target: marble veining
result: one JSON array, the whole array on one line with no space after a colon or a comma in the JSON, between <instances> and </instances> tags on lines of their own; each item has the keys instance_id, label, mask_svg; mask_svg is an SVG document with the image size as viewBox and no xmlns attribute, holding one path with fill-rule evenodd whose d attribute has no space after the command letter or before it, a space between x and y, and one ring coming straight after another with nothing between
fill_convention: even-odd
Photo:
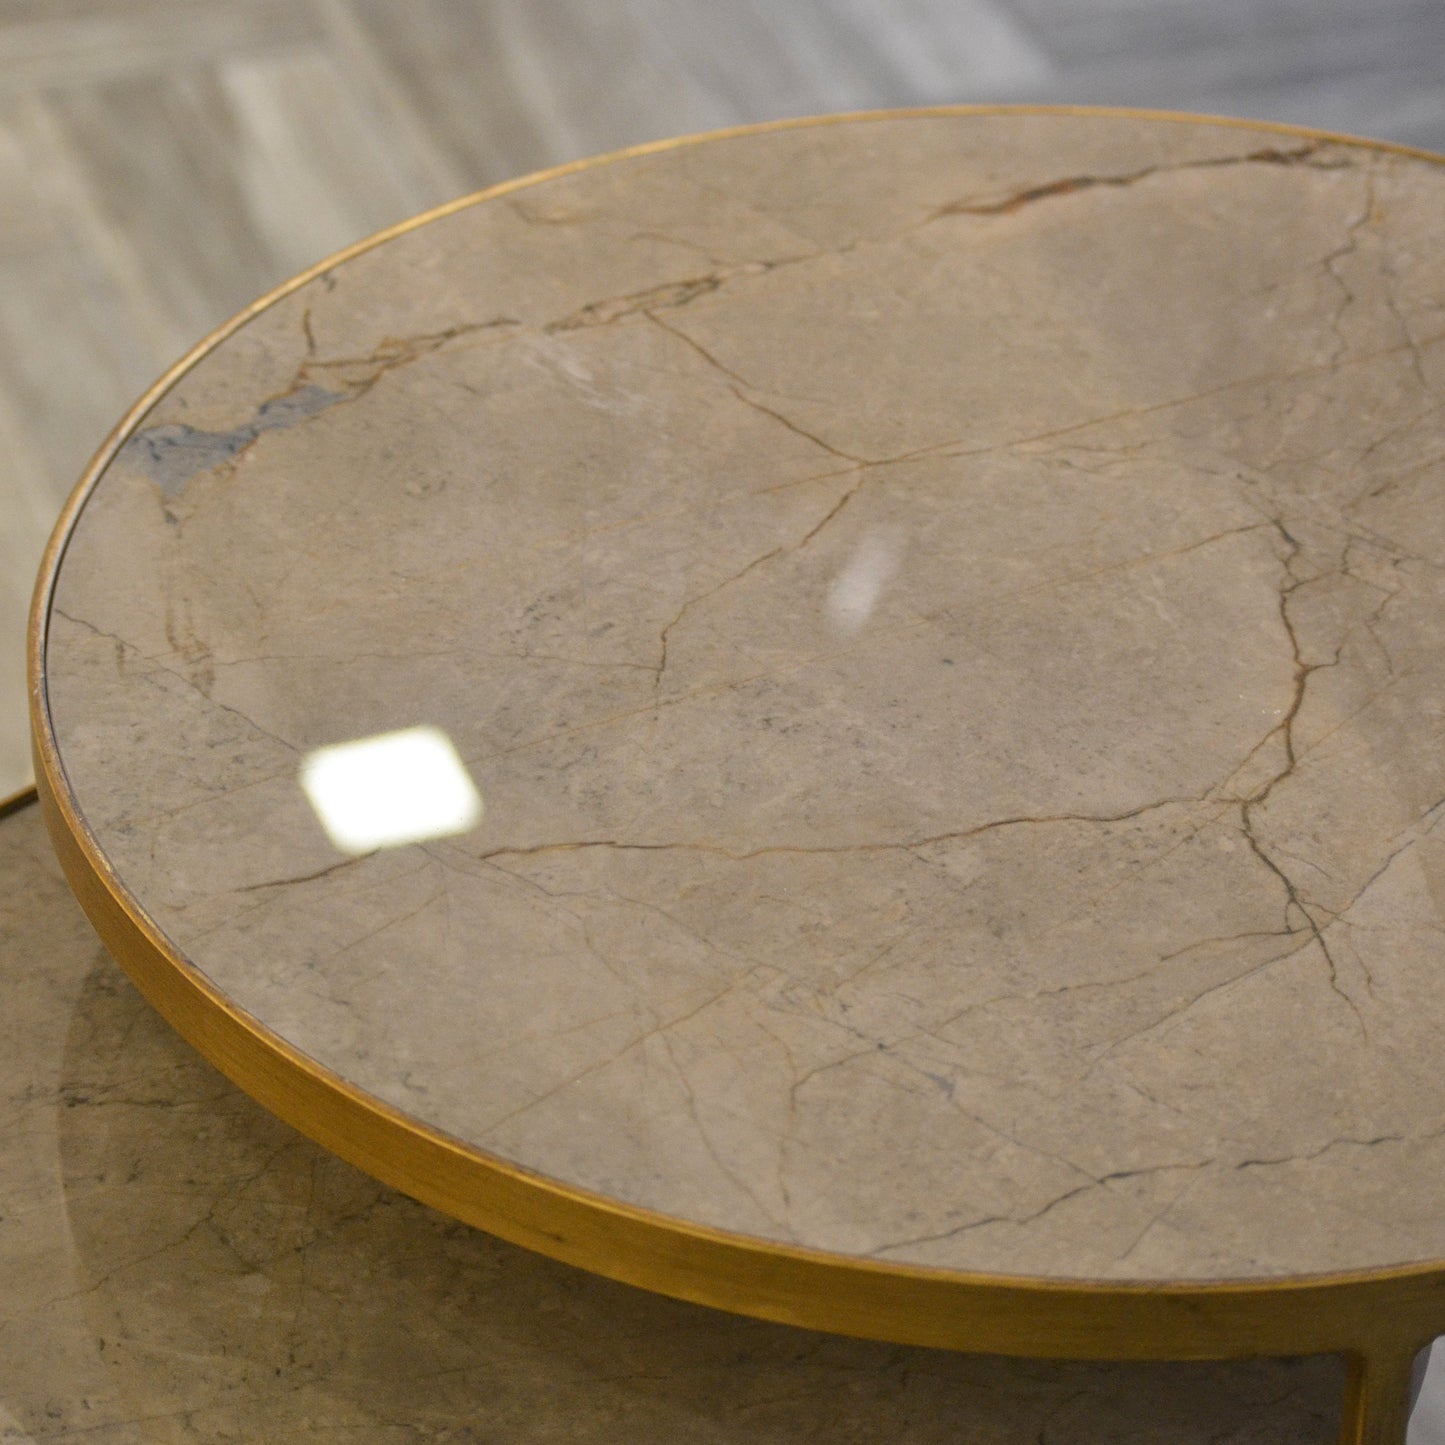
<instances>
[{"instance_id":1,"label":"marble veining","mask_svg":"<svg viewBox=\"0 0 1445 1445\"><path fill-rule=\"evenodd\" d=\"M1435 233L1443 178L1432 163L1383 151L1221 125L1019 115L920 117L772 131L640 156L531 185L424 225L321 275L248 323L166 394L105 472L76 524L52 597L45 668L53 726L73 794L120 878L182 951L240 1005L364 1089L461 1139L569 1183L706 1224L862 1256L984 1271L1111 1279L1251 1278L1441 1258L1445 1119L1436 1082L1445 801L1441 403L1445 284ZM297 784L300 758L316 747L424 724L449 735L487 804L474 832L349 859L332 849Z\"/></svg>"}]
</instances>

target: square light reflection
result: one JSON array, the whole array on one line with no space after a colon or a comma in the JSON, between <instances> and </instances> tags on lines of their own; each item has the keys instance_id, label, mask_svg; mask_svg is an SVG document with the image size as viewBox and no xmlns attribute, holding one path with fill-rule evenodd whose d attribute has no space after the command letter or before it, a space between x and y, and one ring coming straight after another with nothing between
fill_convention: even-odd
<instances>
[{"instance_id":1,"label":"square light reflection","mask_svg":"<svg viewBox=\"0 0 1445 1445\"><path fill-rule=\"evenodd\" d=\"M320 748L302 757L299 782L334 847L352 855L465 832L477 827L484 813L481 797L449 737L437 727L420 726Z\"/></svg>"}]
</instances>

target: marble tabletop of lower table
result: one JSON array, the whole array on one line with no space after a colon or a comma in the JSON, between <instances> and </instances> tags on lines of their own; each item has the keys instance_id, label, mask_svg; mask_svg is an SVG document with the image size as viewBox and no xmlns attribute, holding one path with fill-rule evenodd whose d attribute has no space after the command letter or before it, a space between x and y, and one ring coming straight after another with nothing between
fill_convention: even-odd
<instances>
[{"instance_id":1,"label":"marble tabletop of lower table","mask_svg":"<svg viewBox=\"0 0 1445 1445\"><path fill-rule=\"evenodd\" d=\"M874 1445L1108 1445L1147 1440L1152 1445L1322 1445L1335 1438L1341 1370L1335 1359L1100 1365L1004 1361L820 1335L661 1298L583 1273L468 1229L375 1183L258 1109L180 1041L116 970L69 893L35 807L0 808L0 1381L0 1438L12 1445L205 1445L220 1441L345 1440L356 1445L402 1445L413 1440L731 1445Z\"/></svg>"}]
</instances>

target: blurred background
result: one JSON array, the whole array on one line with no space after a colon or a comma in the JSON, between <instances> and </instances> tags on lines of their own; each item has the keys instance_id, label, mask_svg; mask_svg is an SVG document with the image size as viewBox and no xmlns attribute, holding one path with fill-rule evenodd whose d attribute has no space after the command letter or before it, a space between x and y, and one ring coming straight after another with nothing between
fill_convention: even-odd
<instances>
[{"instance_id":1,"label":"blurred background","mask_svg":"<svg viewBox=\"0 0 1445 1445\"><path fill-rule=\"evenodd\" d=\"M1180 109L1294 122L1445 150L1445 0L0 0L0 798L29 780L21 669L23 619L38 557L59 505L105 432L151 379L218 322L281 280L341 246L426 207L519 173L634 142L749 121L830 111L952 102L1081 102Z\"/></svg>"}]
</instances>

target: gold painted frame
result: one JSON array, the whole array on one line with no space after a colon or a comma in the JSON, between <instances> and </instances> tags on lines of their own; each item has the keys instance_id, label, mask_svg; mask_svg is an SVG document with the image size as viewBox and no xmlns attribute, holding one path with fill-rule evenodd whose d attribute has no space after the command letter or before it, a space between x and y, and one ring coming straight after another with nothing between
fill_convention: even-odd
<instances>
[{"instance_id":1,"label":"gold painted frame","mask_svg":"<svg viewBox=\"0 0 1445 1445\"><path fill-rule=\"evenodd\" d=\"M1014 114L1090 116L1228 126L1391 152L1441 164L1445 158L1411 147L1273 123L1155 111L1069 106L948 106L777 121L645 144L517 178L431 210L342 250L259 299L200 342L141 397L100 448L63 509L42 561L28 625L28 691L39 803L63 869L99 935L147 999L197 1050L263 1106L323 1146L392 1187L506 1240L621 1281L700 1303L810 1328L916 1345L1042 1358L1182 1360L1340 1352L1350 1359L1342 1445L1404 1445L1412 1365L1419 1350L1445 1329L1445 1260L1351 1273L1248 1281L1169 1282L1068 1281L970 1273L878 1262L773 1243L689 1223L565 1185L468 1146L367 1095L235 1006L174 948L111 869L69 788L47 705L45 657L50 600L72 529L111 459L159 400L198 362L254 317L316 276L399 235L478 203L589 167L718 139L794 127L927 117Z\"/></svg>"}]
</instances>

